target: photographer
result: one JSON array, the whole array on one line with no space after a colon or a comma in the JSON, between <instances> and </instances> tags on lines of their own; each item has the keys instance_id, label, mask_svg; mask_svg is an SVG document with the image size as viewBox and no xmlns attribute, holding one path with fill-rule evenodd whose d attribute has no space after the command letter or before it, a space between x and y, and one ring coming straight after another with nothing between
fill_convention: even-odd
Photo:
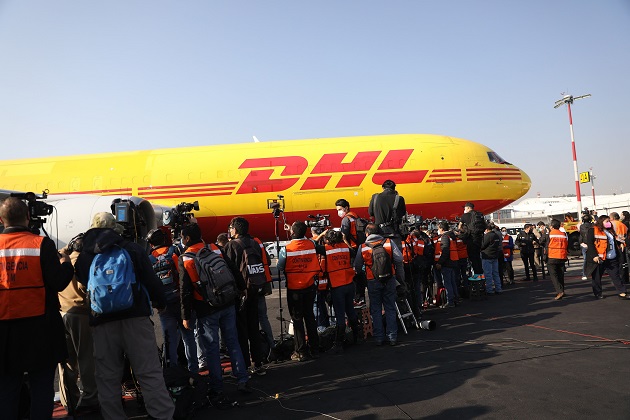
<instances>
[{"instance_id":1,"label":"photographer","mask_svg":"<svg viewBox=\"0 0 630 420\"><path fill-rule=\"evenodd\" d=\"M54 393L54 380L57 364L64 361L67 357L64 326L60 315L58 293L66 288L73 276L73 268L67 255L59 256L53 240L30 233L28 205L16 197L9 197L0 204L0 221L4 226L4 230L0 235L0 253L5 256L0 264L0 283L4 291L0 295L0 387L0 412L3 418L17 419L21 386L24 379L24 372L28 372L31 402L30 409L31 419L52 418Z\"/></svg>"},{"instance_id":2,"label":"photographer","mask_svg":"<svg viewBox=\"0 0 630 420\"><path fill-rule=\"evenodd\" d=\"M345 243L356 253L358 245L357 222L358 216L353 212L350 211L350 205L348 201L344 199L340 199L335 202L335 204L338 215L342 220L340 229Z\"/></svg>"},{"instance_id":3,"label":"photographer","mask_svg":"<svg viewBox=\"0 0 630 420\"><path fill-rule=\"evenodd\" d=\"M402 249L402 239L398 225L407 211L404 197L400 196L395 189L396 185L394 181L390 180L386 180L382 185L383 192L372 195L369 205L368 210L369 215L373 217L375 223L383 237L391 238L397 246L399 250Z\"/></svg>"}]
</instances>

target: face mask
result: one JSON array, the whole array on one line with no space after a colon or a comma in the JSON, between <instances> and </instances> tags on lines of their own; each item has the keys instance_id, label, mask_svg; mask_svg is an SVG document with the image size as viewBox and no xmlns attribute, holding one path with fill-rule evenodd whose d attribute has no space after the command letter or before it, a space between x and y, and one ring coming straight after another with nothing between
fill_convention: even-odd
<instances>
[{"instance_id":1,"label":"face mask","mask_svg":"<svg viewBox=\"0 0 630 420\"><path fill-rule=\"evenodd\" d=\"M603 226L608 229L612 227L612 224L609 220L608 222L604 222Z\"/></svg>"},{"instance_id":2,"label":"face mask","mask_svg":"<svg viewBox=\"0 0 630 420\"><path fill-rule=\"evenodd\" d=\"M341 218L345 217L346 213L344 210L338 210L338 216Z\"/></svg>"},{"instance_id":3,"label":"face mask","mask_svg":"<svg viewBox=\"0 0 630 420\"><path fill-rule=\"evenodd\" d=\"M505 231L501 231L501 232L504 236L507 232Z\"/></svg>"}]
</instances>

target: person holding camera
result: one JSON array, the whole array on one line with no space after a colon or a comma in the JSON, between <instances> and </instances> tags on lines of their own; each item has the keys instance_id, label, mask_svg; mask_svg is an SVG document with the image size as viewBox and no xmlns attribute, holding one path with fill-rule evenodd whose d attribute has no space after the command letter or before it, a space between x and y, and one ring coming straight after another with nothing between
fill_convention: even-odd
<instances>
[{"instance_id":1,"label":"person holding camera","mask_svg":"<svg viewBox=\"0 0 630 420\"><path fill-rule=\"evenodd\" d=\"M75 267L77 277L80 283L89 287L96 271L91 265L95 258L122 252L124 263L108 266L107 275L123 276L133 292L132 305L128 309L99 313L94 309L97 299L91 300L90 324L92 328L97 387L102 416L106 419L116 419L125 418L120 394L121 390L120 383L125 364L123 354L127 355L133 372L141 386L148 414L157 419L170 419L174 412L174 404L167 391L158 354L154 327L150 317L152 313L151 307L161 310L167 306L162 283L155 273L145 249L139 244L125 240L118 232L120 227L111 213L103 212L94 215L90 229L84 234L82 251L77 259ZM129 264L135 280L133 282L126 271L114 272Z\"/></svg>"},{"instance_id":2,"label":"person holding camera","mask_svg":"<svg viewBox=\"0 0 630 420\"><path fill-rule=\"evenodd\" d=\"M72 279L74 270L68 256L58 254L54 242L49 238L30 233L28 205L18 198L10 196L0 204L0 221L5 227L0 237L0 331L0 412L3 418L17 419L24 372L28 372L31 403L30 408L31 418L43 419L52 417L54 394L54 381L57 364L66 360L67 354L64 325L60 314L58 293L66 288Z\"/></svg>"},{"instance_id":3,"label":"person holding camera","mask_svg":"<svg viewBox=\"0 0 630 420\"><path fill-rule=\"evenodd\" d=\"M374 218L374 223L378 228L383 237L392 239L396 244L400 251L402 248L402 237L399 230L399 224L406 213L406 206L404 197L400 196L396 190L396 185L394 181L390 180L385 180L382 185L383 192L372 195L368 209L368 214Z\"/></svg>"},{"instance_id":4,"label":"person holding camera","mask_svg":"<svg viewBox=\"0 0 630 420\"><path fill-rule=\"evenodd\" d=\"M71 282L63 291L59 292L60 310L66 331L66 342L69 355L67 362L59 364L59 383L60 399L62 404L70 415L81 415L99 411L97 384L96 386L93 340L89 322L90 307L86 289L74 276ZM59 253L68 255L73 265L74 265L83 247L83 232L70 240L66 247L61 249ZM78 386L79 377L81 380L82 394Z\"/></svg>"},{"instance_id":5,"label":"person holding camera","mask_svg":"<svg viewBox=\"0 0 630 420\"><path fill-rule=\"evenodd\" d=\"M325 248L306 238L307 224L301 221L296 221L291 225L290 230L292 241L285 247L280 249L277 266L278 271L284 271L287 284L287 303L294 330L294 352L291 356L291 360L302 361L319 357L319 339L313 306L315 301L316 290L315 279L320 275L321 269L317 255L325 255ZM308 334L308 344L306 338L306 330Z\"/></svg>"}]
</instances>

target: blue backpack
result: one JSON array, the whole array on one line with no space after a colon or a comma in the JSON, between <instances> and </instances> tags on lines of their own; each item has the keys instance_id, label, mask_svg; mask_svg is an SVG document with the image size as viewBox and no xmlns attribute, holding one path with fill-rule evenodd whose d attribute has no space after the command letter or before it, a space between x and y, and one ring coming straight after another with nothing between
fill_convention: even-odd
<instances>
[{"instance_id":1,"label":"blue backpack","mask_svg":"<svg viewBox=\"0 0 630 420\"><path fill-rule=\"evenodd\" d=\"M108 314L125 310L131 308L134 302L134 289L136 281L133 265L130 255L125 249L118 245L114 245L103 253L96 254L91 264L87 288L89 298L92 311L98 314Z\"/></svg>"}]
</instances>

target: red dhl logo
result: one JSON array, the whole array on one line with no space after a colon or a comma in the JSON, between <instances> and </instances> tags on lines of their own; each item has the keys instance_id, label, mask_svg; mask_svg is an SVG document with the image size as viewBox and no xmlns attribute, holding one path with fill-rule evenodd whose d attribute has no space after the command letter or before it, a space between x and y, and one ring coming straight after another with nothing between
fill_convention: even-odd
<instances>
[{"instance_id":1,"label":"red dhl logo","mask_svg":"<svg viewBox=\"0 0 630 420\"><path fill-rule=\"evenodd\" d=\"M280 157L247 159L238 168L240 169L252 169L239 188L236 194L264 193L284 191L294 186L302 177L308 167L308 162L306 158L299 156L284 156ZM348 153L340 153L324 154L313 168L301 187L301 191L325 189L334 174L343 174L333 188L348 188L360 186L382 152L378 151L359 152L351 162L342 163ZM386 179L392 179L398 184L421 183L429 170L402 171L414 149L390 150L371 179L374 184L381 185ZM280 174L281 178L272 179L275 168L283 168Z\"/></svg>"}]
</instances>

